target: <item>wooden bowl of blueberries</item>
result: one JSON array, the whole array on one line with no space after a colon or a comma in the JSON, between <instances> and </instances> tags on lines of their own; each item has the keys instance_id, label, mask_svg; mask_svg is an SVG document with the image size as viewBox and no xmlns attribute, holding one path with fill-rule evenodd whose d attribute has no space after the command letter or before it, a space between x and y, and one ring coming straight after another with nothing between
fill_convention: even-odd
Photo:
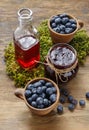
<instances>
[{"instance_id":1,"label":"wooden bowl of blueberries","mask_svg":"<svg viewBox=\"0 0 89 130\"><path fill-rule=\"evenodd\" d=\"M41 116L46 115L56 108L58 106L60 94L59 89L56 83L51 80L47 78L42 77L40 78L36 78L30 81L26 84L25 88L17 88L15 91L15 95L20 98L24 100L25 102L25 103L31 111L32 112L35 114L39 115Z\"/></svg>"},{"instance_id":2,"label":"wooden bowl of blueberries","mask_svg":"<svg viewBox=\"0 0 89 130\"><path fill-rule=\"evenodd\" d=\"M58 14L50 17L48 21L48 26L50 33L50 35L52 39L53 44L58 43L68 43L73 39L74 35L77 31L83 27L84 23L80 20L78 20L73 16L69 14L64 13L62 14Z\"/></svg>"}]
</instances>

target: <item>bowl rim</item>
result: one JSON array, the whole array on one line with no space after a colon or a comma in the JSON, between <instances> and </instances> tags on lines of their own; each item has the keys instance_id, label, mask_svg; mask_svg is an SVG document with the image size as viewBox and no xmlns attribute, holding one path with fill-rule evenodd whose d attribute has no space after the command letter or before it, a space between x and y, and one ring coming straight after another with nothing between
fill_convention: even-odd
<instances>
[{"instance_id":1,"label":"bowl rim","mask_svg":"<svg viewBox=\"0 0 89 130\"><path fill-rule=\"evenodd\" d=\"M56 14L51 16L48 20L48 26L51 31L56 34L62 36L68 36L74 34L75 34L75 33L78 29L79 25L78 20L72 15L68 13L66 13L69 17L74 19L75 21L76 19L77 27L73 32L68 34L64 34L58 33L53 30L50 25L50 21L52 18L52 17L63 14L64 13L58 13Z\"/></svg>"},{"instance_id":2,"label":"bowl rim","mask_svg":"<svg viewBox=\"0 0 89 130\"><path fill-rule=\"evenodd\" d=\"M46 111L50 109L55 105L58 103L60 95L59 88L57 84L55 82L48 78L42 77L38 77L40 78L34 78L33 80L29 81L28 82L25 86L23 94L23 97L26 104L31 110L41 112L39 111L43 112L41 111ZM57 95L56 100L53 104L46 108L40 109L33 107L28 103L24 94L25 91L27 87L30 83L33 83L38 80L43 80L43 79L50 82L54 85L55 88L56 86L57 91Z\"/></svg>"}]
</instances>

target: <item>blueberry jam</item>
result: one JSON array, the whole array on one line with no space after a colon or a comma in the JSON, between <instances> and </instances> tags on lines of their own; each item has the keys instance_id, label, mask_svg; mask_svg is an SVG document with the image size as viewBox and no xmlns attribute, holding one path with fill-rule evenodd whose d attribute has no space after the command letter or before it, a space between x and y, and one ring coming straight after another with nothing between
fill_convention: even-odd
<instances>
[{"instance_id":1,"label":"blueberry jam","mask_svg":"<svg viewBox=\"0 0 89 130\"><path fill-rule=\"evenodd\" d=\"M72 79L74 76L75 78L75 76L77 72L79 67L78 66L78 62L76 50L71 46L68 44L62 44L60 43L59 45L59 43L55 45L49 50L47 57L48 57L46 61L44 62L48 62L48 65L44 65L45 71L45 75L55 81L56 81L56 77L57 78L59 83L65 83ZM55 68L58 71L58 75L56 75ZM60 70L61 72L60 74L59 72ZM50 65L51 63L51 67Z\"/></svg>"}]
</instances>

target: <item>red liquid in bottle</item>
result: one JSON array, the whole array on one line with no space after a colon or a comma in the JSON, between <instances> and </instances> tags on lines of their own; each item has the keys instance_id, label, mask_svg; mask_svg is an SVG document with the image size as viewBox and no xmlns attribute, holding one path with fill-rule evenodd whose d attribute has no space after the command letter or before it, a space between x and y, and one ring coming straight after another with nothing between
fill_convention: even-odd
<instances>
[{"instance_id":1,"label":"red liquid in bottle","mask_svg":"<svg viewBox=\"0 0 89 130\"><path fill-rule=\"evenodd\" d=\"M38 40L34 37L30 35L25 35L27 36L22 37L17 40L14 39L15 53L16 60L20 65L22 68L30 68L34 67L37 63L34 61L39 61L40 59L40 45Z\"/></svg>"}]
</instances>

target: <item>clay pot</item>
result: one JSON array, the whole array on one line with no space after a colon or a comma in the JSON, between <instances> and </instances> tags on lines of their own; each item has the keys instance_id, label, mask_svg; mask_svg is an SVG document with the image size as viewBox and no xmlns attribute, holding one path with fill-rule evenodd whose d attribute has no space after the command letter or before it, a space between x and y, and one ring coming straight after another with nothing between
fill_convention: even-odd
<instances>
[{"instance_id":1,"label":"clay pot","mask_svg":"<svg viewBox=\"0 0 89 130\"><path fill-rule=\"evenodd\" d=\"M50 34L53 44L58 43L69 43L73 38L76 32L83 27L84 23L80 20L78 20L73 16L69 14L66 15L70 16L68 17L73 19L76 20L77 26L77 28L75 29L76 30L71 33L67 34L61 34L54 31L50 25L50 21L52 18L53 17L61 14L57 14L55 15L50 17L48 21L48 26Z\"/></svg>"},{"instance_id":2,"label":"clay pot","mask_svg":"<svg viewBox=\"0 0 89 130\"><path fill-rule=\"evenodd\" d=\"M55 82L54 82L51 80L47 78L36 78L30 81L26 84L25 88L18 88L16 89L14 94L19 98L23 99L25 103L31 111L32 112L37 115L44 116L42 115L46 115L56 108L59 102L59 98L60 94L59 89ZM25 93L25 91L28 85L37 82L35 81L39 81L40 80L44 80L52 83L53 85L56 89L57 90L56 95L57 95L56 100L52 105L46 108L40 109L33 107L28 103L24 93Z\"/></svg>"}]
</instances>

